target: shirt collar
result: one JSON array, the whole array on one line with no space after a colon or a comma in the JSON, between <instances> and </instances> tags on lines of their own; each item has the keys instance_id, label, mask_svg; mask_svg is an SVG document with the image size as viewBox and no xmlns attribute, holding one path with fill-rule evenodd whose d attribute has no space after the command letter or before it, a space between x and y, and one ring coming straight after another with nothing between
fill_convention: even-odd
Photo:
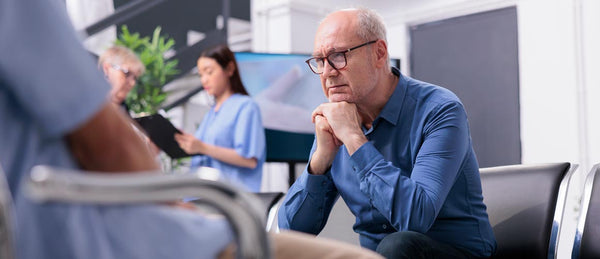
<instances>
[{"instance_id":1,"label":"shirt collar","mask_svg":"<svg viewBox=\"0 0 600 259\"><path fill-rule=\"evenodd\" d=\"M392 71L394 75L398 76L399 79L394 91L390 97L382 110L376 119L381 118L385 120L394 125L396 125L398 121L406 92L407 87L407 83L405 79L397 68L391 67Z\"/></svg>"}]
</instances>

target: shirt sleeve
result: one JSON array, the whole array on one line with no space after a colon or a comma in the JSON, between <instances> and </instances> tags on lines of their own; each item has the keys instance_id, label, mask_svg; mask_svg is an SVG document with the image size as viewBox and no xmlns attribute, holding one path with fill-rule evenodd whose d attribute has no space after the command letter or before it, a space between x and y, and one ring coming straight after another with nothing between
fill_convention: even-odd
<instances>
[{"instance_id":1,"label":"shirt sleeve","mask_svg":"<svg viewBox=\"0 0 600 259\"><path fill-rule=\"evenodd\" d=\"M266 145L265 134L258 106L253 101L249 101L241 105L240 110L237 116L237 120L234 131L234 150L241 156L247 158L257 158L259 161L264 159L266 151Z\"/></svg>"},{"instance_id":2,"label":"shirt sleeve","mask_svg":"<svg viewBox=\"0 0 600 259\"><path fill-rule=\"evenodd\" d=\"M424 128L424 140L418 152L410 178L401 175L400 169L385 160L379 151L369 142L360 147L351 157L351 161L360 179L360 190L370 198L373 207L386 217L395 228L400 231L409 230L423 233L429 230L438 214L460 170L470 144L466 114L461 104L457 102L452 102L440 105L429 115L429 119Z\"/></svg>"},{"instance_id":3,"label":"shirt sleeve","mask_svg":"<svg viewBox=\"0 0 600 259\"><path fill-rule=\"evenodd\" d=\"M339 195L331 176L330 171L323 175L318 175L308 174L308 164L301 176L292 186L289 190L278 214L278 223L280 228L285 229L289 229L317 235L325 226L330 213L333 206L338 199ZM316 146L314 142L311 154L312 154Z\"/></svg>"},{"instance_id":4,"label":"shirt sleeve","mask_svg":"<svg viewBox=\"0 0 600 259\"><path fill-rule=\"evenodd\" d=\"M68 19L63 1L51 0L40 0L24 1L9 0L0 2L0 34L6 38L0 42L0 86L8 88L12 96L41 127L44 133L50 136L59 136L71 131L90 117L107 101L108 85L98 70L92 57L83 47L76 35Z\"/></svg>"}]
</instances>

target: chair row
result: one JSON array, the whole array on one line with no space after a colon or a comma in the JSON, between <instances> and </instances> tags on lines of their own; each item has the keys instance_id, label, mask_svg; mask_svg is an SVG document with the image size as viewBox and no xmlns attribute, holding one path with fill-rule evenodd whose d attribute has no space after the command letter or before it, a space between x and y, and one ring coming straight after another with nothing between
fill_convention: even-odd
<instances>
[{"instance_id":1,"label":"chair row","mask_svg":"<svg viewBox=\"0 0 600 259\"><path fill-rule=\"evenodd\" d=\"M489 217L496 237L498 247L494 258L557 258L558 239L566 202L569 183L578 166L567 163L554 163L552 164L520 165L502 166L481 169L482 190ZM573 245L572 258L600 258L600 246L595 246L600 240L600 188L599 177L595 177L600 171L600 164L595 166L588 175L586 180L575 241Z\"/></svg>"}]
</instances>

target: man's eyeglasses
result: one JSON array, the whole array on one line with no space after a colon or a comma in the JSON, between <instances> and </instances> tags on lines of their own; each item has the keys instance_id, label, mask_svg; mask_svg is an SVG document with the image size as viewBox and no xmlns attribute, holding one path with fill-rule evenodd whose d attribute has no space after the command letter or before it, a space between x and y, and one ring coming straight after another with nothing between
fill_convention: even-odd
<instances>
[{"instance_id":1,"label":"man's eyeglasses","mask_svg":"<svg viewBox=\"0 0 600 259\"><path fill-rule=\"evenodd\" d=\"M118 65L112 64L111 65L112 68L121 72L129 79L134 79L132 80L137 81L138 77L136 74L129 70Z\"/></svg>"},{"instance_id":2,"label":"man's eyeglasses","mask_svg":"<svg viewBox=\"0 0 600 259\"><path fill-rule=\"evenodd\" d=\"M342 69L347 66L347 62L346 53L364 46L377 42L377 40L373 40L351 48L338 52L334 52L330 54L325 57L313 57L305 61L308 65L312 72L316 74L322 74L324 70L324 63L326 59L328 63L331 67L337 70Z\"/></svg>"}]
</instances>

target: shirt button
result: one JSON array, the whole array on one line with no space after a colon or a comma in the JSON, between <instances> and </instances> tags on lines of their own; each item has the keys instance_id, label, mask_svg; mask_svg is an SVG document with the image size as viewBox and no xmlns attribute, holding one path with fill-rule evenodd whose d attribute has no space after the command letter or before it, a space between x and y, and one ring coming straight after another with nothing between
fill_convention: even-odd
<instances>
[{"instance_id":1,"label":"shirt button","mask_svg":"<svg viewBox=\"0 0 600 259\"><path fill-rule=\"evenodd\" d=\"M355 172L357 170L355 166L352 167L352 168Z\"/></svg>"},{"instance_id":2,"label":"shirt button","mask_svg":"<svg viewBox=\"0 0 600 259\"><path fill-rule=\"evenodd\" d=\"M383 224L382 227L384 230L387 229L387 225L385 224Z\"/></svg>"},{"instance_id":3,"label":"shirt button","mask_svg":"<svg viewBox=\"0 0 600 259\"><path fill-rule=\"evenodd\" d=\"M328 183L326 181L322 181L322 186L324 186Z\"/></svg>"}]
</instances>

